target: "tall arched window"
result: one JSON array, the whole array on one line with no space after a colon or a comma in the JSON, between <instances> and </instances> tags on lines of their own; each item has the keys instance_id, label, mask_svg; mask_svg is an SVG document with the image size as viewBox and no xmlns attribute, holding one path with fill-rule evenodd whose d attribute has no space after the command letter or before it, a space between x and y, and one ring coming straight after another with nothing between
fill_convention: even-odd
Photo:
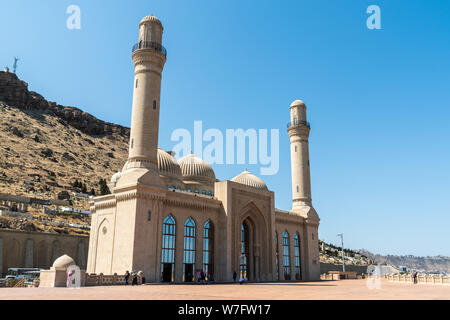
<instances>
[{"instance_id":1,"label":"tall arched window","mask_svg":"<svg viewBox=\"0 0 450 320\"><path fill-rule=\"evenodd\" d=\"M176 228L176 224L174 219L171 214L164 219L163 224L162 244L161 263L161 278L163 282L173 282L174 280L175 249Z\"/></svg>"},{"instance_id":2,"label":"tall arched window","mask_svg":"<svg viewBox=\"0 0 450 320\"><path fill-rule=\"evenodd\" d=\"M191 282L194 280L195 260L195 255L196 245L195 247L196 239L196 227L195 222L192 217L191 217L186 220L184 227L184 256L183 260L184 268L184 282Z\"/></svg>"},{"instance_id":3,"label":"tall arched window","mask_svg":"<svg viewBox=\"0 0 450 320\"><path fill-rule=\"evenodd\" d=\"M203 237L203 269L205 276L209 279L214 278L214 227L211 221L209 220L204 224Z\"/></svg>"},{"instance_id":4,"label":"tall arched window","mask_svg":"<svg viewBox=\"0 0 450 320\"><path fill-rule=\"evenodd\" d=\"M248 280L248 274L249 268L248 264L249 250L249 235L248 226L246 222L243 222L241 226L241 244L240 265L240 277L245 279L246 277Z\"/></svg>"},{"instance_id":5,"label":"tall arched window","mask_svg":"<svg viewBox=\"0 0 450 320\"><path fill-rule=\"evenodd\" d=\"M299 234L296 232L294 236L294 247L295 257L294 261L295 265L295 279L297 280L301 280L301 270L300 251L300 243Z\"/></svg>"},{"instance_id":6,"label":"tall arched window","mask_svg":"<svg viewBox=\"0 0 450 320\"><path fill-rule=\"evenodd\" d=\"M287 231L284 231L282 237L282 241L283 259L284 280L289 280L291 279L290 264L290 252L289 235Z\"/></svg>"},{"instance_id":7,"label":"tall arched window","mask_svg":"<svg viewBox=\"0 0 450 320\"><path fill-rule=\"evenodd\" d=\"M276 230L275 232L275 237L276 255L276 280L278 281L280 280L279 273L279 247L278 234Z\"/></svg>"}]
</instances>

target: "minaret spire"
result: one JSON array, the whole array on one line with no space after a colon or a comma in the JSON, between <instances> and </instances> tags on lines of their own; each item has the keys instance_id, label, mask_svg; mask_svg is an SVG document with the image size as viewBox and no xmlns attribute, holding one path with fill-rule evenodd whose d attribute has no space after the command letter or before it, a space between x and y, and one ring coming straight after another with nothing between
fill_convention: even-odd
<instances>
[{"instance_id":1,"label":"minaret spire","mask_svg":"<svg viewBox=\"0 0 450 320\"><path fill-rule=\"evenodd\" d=\"M309 139L310 127L306 117L306 106L304 102L300 100L295 100L290 107L290 121L288 125L288 133L290 138L291 150L292 191L292 211L300 215L307 217L318 217L312 206L310 174L309 151Z\"/></svg>"},{"instance_id":2,"label":"minaret spire","mask_svg":"<svg viewBox=\"0 0 450 320\"><path fill-rule=\"evenodd\" d=\"M166 60L166 50L162 45L162 41L163 27L159 19L151 15L142 19L139 25L139 37L138 42L133 46L132 54L135 70L131 125L128 160L123 169L122 175L119 184L132 183L133 179L145 184L158 185L162 184L158 172L157 151L158 143L160 103L161 79L162 73ZM132 171L131 175L126 173ZM127 175L130 176L128 180Z\"/></svg>"}]
</instances>

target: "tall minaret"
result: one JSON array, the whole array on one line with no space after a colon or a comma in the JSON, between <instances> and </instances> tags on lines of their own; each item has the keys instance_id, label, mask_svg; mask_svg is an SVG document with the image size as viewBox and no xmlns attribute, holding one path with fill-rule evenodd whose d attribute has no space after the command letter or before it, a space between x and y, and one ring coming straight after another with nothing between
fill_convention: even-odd
<instances>
[{"instance_id":1,"label":"tall minaret","mask_svg":"<svg viewBox=\"0 0 450 320\"><path fill-rule=\"evenodd\" d=\"M308 214L309 209L312 209L312 207L310 173L309 152L309 144L308 142L310 130L310 126L306 117L306 106L302 100L295 100L290 107L290 122L288 125L288 133L290 138L291 150L292 189L292 211L304 216Z\"/></svg>"},{"instance_id":2,"label":"tall minaret","mask_svg":"<svg viewBox=\"0 0 450 320\"><path fill-rule=\"evenodd\" d=\"M148 184L158 185L162 184L158 174L157 152L159 124L161 82L161 76L166 60L166 51L162 44L162 40L163 26L159 19L151 15L143 18L139 25L139 39L137 44L133 48L132 56L135 69L131 127L129 147L129 157L123 169L122 175L119 181L120 184L131 183L133 179L137 179L141 182Z\"/></svg>"}]
</instances>

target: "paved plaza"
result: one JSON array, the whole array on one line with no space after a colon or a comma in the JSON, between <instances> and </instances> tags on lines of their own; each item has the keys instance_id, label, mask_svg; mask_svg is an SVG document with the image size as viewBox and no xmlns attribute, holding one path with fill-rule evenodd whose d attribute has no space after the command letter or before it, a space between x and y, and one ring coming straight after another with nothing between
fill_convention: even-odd
<instances>
[{"instance_id":1,"label":"paved plaza","mask_svg":"<svg viewBox=\"0 0 450 320\"><path fill-rule=\"evenodd\" d=\"M0 300L15 300L19 299L32 300L47 300L51 299L64 300L72 300L76 299L85 300L123 300L127 299L136 300L238 300L244 299L281 300L339 300L343 299L370 300L437 299L450 300L450 286L442 285L418 285L398 283L393 283L383 280L379 289L369 289L366 280L344 280L340 281L330 281L290 283L249 283L244 285L232 284L199 285L195 284L185 285L169 285L153 284L138 286L85 287L78 289L56 288L0 288Z\"/></svg>"}]
</instances>

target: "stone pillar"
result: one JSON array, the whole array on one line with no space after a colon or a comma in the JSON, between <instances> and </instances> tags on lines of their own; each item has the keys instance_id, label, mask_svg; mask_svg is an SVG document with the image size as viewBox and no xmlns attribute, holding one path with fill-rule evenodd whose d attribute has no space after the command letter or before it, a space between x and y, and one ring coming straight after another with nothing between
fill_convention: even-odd
<instances>
[{"instance_id":1,"label":"stone pillar","mask_svg":"<svg viewBox=\"0 0 450 320\"><path fill-rule=\"evenodd\" d=\"M80 241L78 244L78 265L82 271L86 269L86 262L85 247L84 242Z\"/></svg>"},{"instance_id":2,"label":"stone pillar","mask_svg":"<svg viewBox=\"0 0 450 320\"><path fill-rule=\"evenodd\" d=\"M34 246L34 242L32 239L28 239L26 240L25 255L25 260L24 264L25 268L32 268L34 265L33 256Z\"/></svg>"}]
</instances>

